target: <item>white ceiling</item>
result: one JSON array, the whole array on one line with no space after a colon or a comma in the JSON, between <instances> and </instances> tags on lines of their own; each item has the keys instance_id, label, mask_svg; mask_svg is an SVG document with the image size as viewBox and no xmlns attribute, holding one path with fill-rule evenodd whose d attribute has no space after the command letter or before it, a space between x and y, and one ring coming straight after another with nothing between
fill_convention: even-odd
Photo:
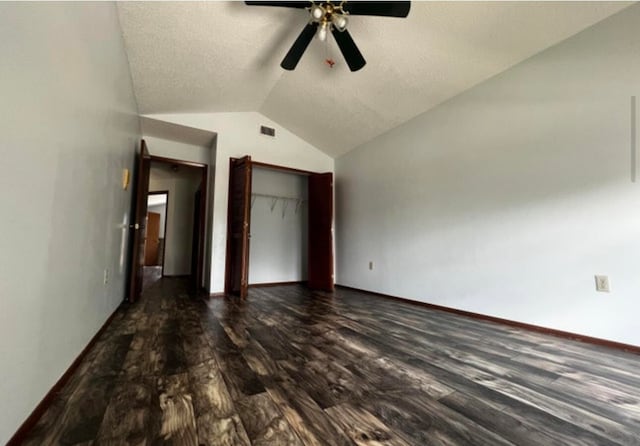
<instances>
[{"instance_id":1,"label":"white ceiling","mask_svg":"<svg viewBox=\"0 0 640 446\"><path fill-rule=\"evenodd\" d=\"M557 43L629 5L622 2L413 2L408 19L357 16L350 19L349 30L368 63L360 72L350 73L331 37L326 45L314 39L294 72L283 71L278 65L307 21L305 10L268 7L250 7L241 2L119 2L118 6L140 114L195 112L258 111L332 156L338 156L523 60ZM332 70L323 63L327 53L338 62Z\"/></svg>"}]
</instances>

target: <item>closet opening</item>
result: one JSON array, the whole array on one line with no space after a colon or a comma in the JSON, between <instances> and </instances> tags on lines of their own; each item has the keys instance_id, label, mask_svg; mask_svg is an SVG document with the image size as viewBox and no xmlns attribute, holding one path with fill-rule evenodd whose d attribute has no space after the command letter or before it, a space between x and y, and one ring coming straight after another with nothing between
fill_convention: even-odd
<instances>
[{"instance_id":1,"label":"closet opening","mask_svg":"<svg viewBox=\"0 0 640 446\"><path fill-rule=\"evenodd\" d=\"M256 162L246 155L244 158L230 158L225 293L246 297L249 286L263 286L290 283L306 283L312 289L332 291L334 286L333 269L333 173L317 173Z\"/></svg>"},{"instance_id":2,"label":"closet opening","mask_svg":"<svg viewBox=\"0 0 640 446\"><path fill-rule=\"evenodd\" d=\"M149 192L146 231L145 257L150 263L145 262L145 268L153 268L149 263L162 265L162 277L188 277L193 293L201 291L203 278L205 213L203 210L206 204L205 200L207 184L207 168L202 164L167 158L152 155L150 159ZM165 193L172 198L164 205L164 221L161 212L152 212L156 209L151 207L152 199ZM159 226L164 235L163 240L158 242L157 237L151 237L159 231L154 230L154 220L159 220Z\"/></svg>"},{"instance_id":3,"label":"closet opening","mask_svg":"<svg viewBox=\"0 0 640 446\"><path fill-rule=\"evenodd\" d=\"M251 192L250 215L251 230L250 235L249 270L248 287L300 283L307 282L308 224L308 177L302 174L257 166L254 165Z\"/></svg>"}]
</instances>

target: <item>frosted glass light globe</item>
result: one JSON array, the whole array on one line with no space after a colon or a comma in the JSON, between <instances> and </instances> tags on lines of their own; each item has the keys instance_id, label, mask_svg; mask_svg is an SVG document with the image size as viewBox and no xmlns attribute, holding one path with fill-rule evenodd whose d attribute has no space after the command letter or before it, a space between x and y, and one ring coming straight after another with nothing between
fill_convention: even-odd
<instances>
[{"instance_id":1,"label":"frosted glass light globe","mask_svg":"<svg viewBox=\"0 0 640 446\"><path fill-rule=\"evenodd\" d=\"M319 5L313 5L311 8L311 15L314 20L319 21L325 14L325 10Z\"/></svg>"}]
</instances>

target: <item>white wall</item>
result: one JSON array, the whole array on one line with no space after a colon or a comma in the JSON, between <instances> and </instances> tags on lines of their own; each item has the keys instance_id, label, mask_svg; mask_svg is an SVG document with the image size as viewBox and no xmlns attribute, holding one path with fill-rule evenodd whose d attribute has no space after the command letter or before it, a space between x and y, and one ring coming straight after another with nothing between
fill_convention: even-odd
<instances>
[{"instance_id":1,"label":"white wall","mask_svg":"<svg viewBox=\"0 0 640 446\"><path fill-rule=\"evenodd\" d=\"M156 156L200 163L205 164L209 164L211 159L211 148L188 144L150 136L144 135L145 142L151 155Z\"/></svg>"},{"instance_id":2,"label":"white wall","mask_svg":"<svg viewBox=\"0 0 640 446\"><path fill-rule=\"evenodd\" d=\"M640 94L640 7L634 6L546 51L337 159L337 235L338 283L374 291L640 346L640 273L640 184L630 182L630 96ZM612 290L610 294L594 292L594 274L609 274ZM375 261L375 270L368 271L368 261Z\"/></svg>"},{"instance_id":3,"label":"white wall","mask_svg":"<svg viewBox=\"0 0 640 446\"><path fill-rule=\"evenodd\" d=\"M216 149L213 153L215 157L214 190L213 197L213 235L211 245L211 292L215 293L224 291L228 181L229 167L229 158L251 155L253 160L283 166L318 172L333 172L334 160L316 148L257 112L237 112L233 113L156 114L148 117L211 131L217 133ZM276 128L276 137L272 138L259 134L260 124Z\"/></svg>"},{"instance_id":4,"label":"white wall","mask_svg":"<svg viewBox=\"0 0 640 446\"><path fill-rule=\"evenodd\" d=\"M120 226L129 222L131 191L121 189L122 169L133 167L134 154L140 137L139 121L115 6L109 3L0 3L0 149L2 153L0 240L0 445L6 442L83 349L124 297L126 236L128 231ZM109 284L103 285L103 269L109 269Z\"/></svg>"},{"instance_id":5,"label":"white wall","mask_svg":"<svg viewBox=\"0 0 640 446\"><path fill-rule=\"evenodd\" d=\"M199 171L194 169L193 175L189 178L176 177L172 178L159 178L157 171L152 161L149 192L169 190L167 211L164 262L164 275L172 276L177 275L189 275L191 271L191 258L193 229L194 195L200 183L202 177Z\"/></svg>"},{"instance_id":6,"label":"white wall","mask_svg":"<svg viewBox=\"0 0 640 446\"><path fill-rule=\"evenodd\" d=\"M289 200L279 199L274 202L272 198L259 196L255 196L251 210L251 227L249 284L302 281L307 279L307 262L308 208L306 200L308 195L308 181L306 176L258 168L253 168L252 193L272 196L294 198L298 200Z\"/></svg>"}]
</instances>

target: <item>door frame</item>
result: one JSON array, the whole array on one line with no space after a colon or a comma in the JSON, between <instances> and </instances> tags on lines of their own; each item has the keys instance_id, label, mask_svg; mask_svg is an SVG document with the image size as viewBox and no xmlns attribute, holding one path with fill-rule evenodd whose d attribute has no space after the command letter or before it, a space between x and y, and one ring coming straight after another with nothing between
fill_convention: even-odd
<instances>
[{"instance_id":1,"label":"door frame","mask_svg":"<svg viewBox=\"0 0 640 446\"><path fill-rule=\"evenodd\" d=\"M147 196L154 195L166 195L165 216L165 224L163 236L164 243L162 264L161 265L161 277L164 277L164 271L166 254L166 246L167 240L166 238L168 222L169 204L169 190L163 190L159 191L150 191Z\"/></svg>"},{"instance_id":2,"label":"door frame","mask_svg":"<svg viewBox=\"0 0 640 446\"><path fill-rule=\"evenodd\" d=\"M135 187L132 192L132 217L129 224L130 255L129 264L127 292L126 298L128 302L133 303L140 299L142 292L143 274L144 262L144 251L147 211L146 212L151 161L146 143L144 139L141 139L139 153L136 152L134 169L135 175Z\"/></svg>"},{"instance_id":3,"label":"door frame","mask_svg":"<svg viewBox=\"0 0 640 446\"><path fill-rule=\"evenodd\" d=\"M200 239L199 243L198 264L196 272L198 280L198 292L204 289L203 283L205 256L206 249L204 245L206 240L206 217L208 209L207 202L209 194L208 186L209 184L209 165L207 164L171 158L159 156L150 155L151 162L199 168L202 169L202 181L201 186L202 190L201 199L201 211L199 226L199 231ZM164 275L164 266L166 255L163 258L163 277ZM165 237L165 254L166 252L166 235ZM168 222L168 217L165 226L165 232ZM168 204L167 206L167 215L168 213Z\"/></svg>"},{"instance_id":4,"label":"door frame","mask_svg":"<svg viewBox=\"0 0 640 446\"><path fill-rule=\"evenodd\" d=\"M203 186L202 182L194 194L192 201L194 206L192 214L193 219L192 223L191 244L191 267L190 276L192 280L192 285L196 292L197 292L202 288L203 268L199 269L200 261L199 257L203 244L202 239L203 233L202 228L204 220L202 217L203 207L202 194L204 193ZM196 217L196 209L198 213Z\"/></svg>"}]
</instances>

